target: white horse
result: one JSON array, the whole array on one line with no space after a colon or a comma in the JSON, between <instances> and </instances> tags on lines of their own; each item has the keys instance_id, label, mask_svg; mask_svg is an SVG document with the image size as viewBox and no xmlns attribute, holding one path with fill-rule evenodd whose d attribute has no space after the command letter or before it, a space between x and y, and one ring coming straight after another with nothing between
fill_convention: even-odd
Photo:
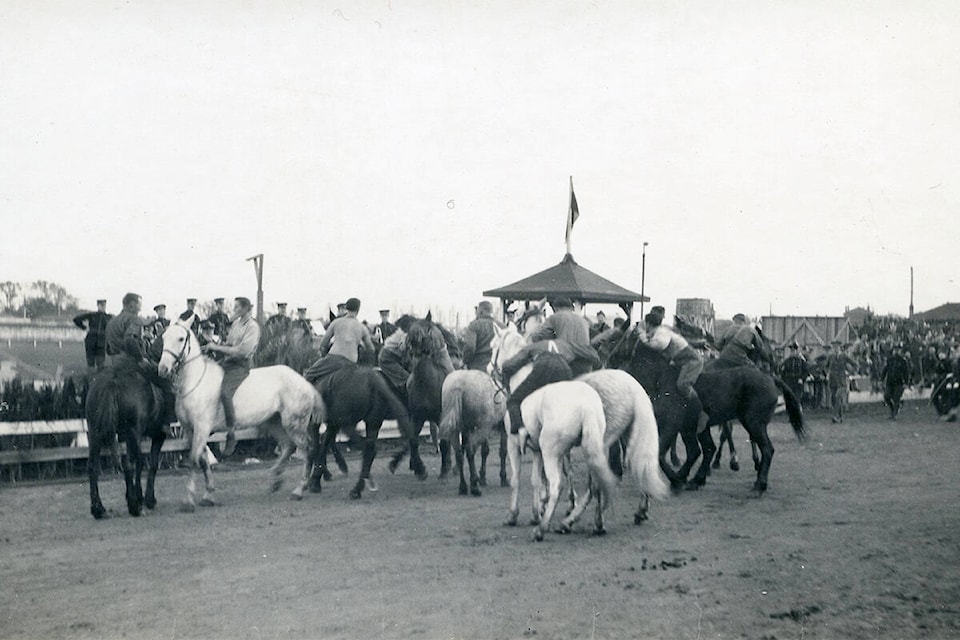
<instances>
[{"instance_id":1,"label":"white horse","mask_svg":"<svg viewBox=\"0 0 960 640\"><path fill-rule=\"evenodd\" d=\"M474 496L481 496L480 486L485 484L485 463L490 439L496 431L496 426L503 420L506 409L506 396L499 389L491 376L481 371L471 370L459 370L451 373L444 379L442 387L442 409L439 430L440 439L453 443L460 477L459 493L466 496L468 487L464 474L464 455L468 463L470 480L469 491ZM483 451L482 466L478 475L475 460L475 454L478 447Z\"/></svg>"},{"instance_id":2,"label":"white horse","mask_svg":"<svg viewBox=\"0 0 960 640\"><path fill-rule=\"evenodd\" d=\"M529 303L520 320L521 327L518 328L529 343L533 335L539 330L546 318L547 299L545 298L539 301Z\"/></svg>"},{"instance_id":3,"label":"white horse","mask_svg":"<svg viewBox=\"0 0 960 640\"><path fill-rule=\"evenodd\" d=\"M645 496L634 518L635 523L639 524L647 518L647 497L665 498L669 492L669 486L659 467L658 456L659 439L658 428L649 397L636 380L626 372L615 370L601 370L582 375L579 379L592 386L600 395L604 410L606 426L604 442L608 448L624 438L628 438L627 451L628 465L639 487ZM519 514L519 472L524 434L510 434L509 413L504 418L507 435L511 493L507 524L516 525ZM524 338L512 327L497 331L491 343L492 352L490 369L495 373L502 371L502 364L518 353L526 344ZM509 388L516 388L530 372L532 365L528 364L510 378ZM543 496L535 496L533 522L538 520ZM571 501L574 510L578 510L578 502L571 486Z\"/></svg>"},{"instance_id":4,"label":"white horse","mask_svg":"<svg viewBox=\"0 0 960 640\"><path fill-rule=\"evenodd\" d=\"M625 438L627 442L626 451L627 465L644 496L634 517L635 524L640 524L648 518L649 498L665 499L669 494L669 483L659 464L659 437L658 428L651 400L640 383L627 372L617 369L603 369L581 375L577 379L590 385L599 395L602 401L606 424L604 443L607 451Z\"/></svg>"},{"instance_id":5,"label":"white horse","mask_svg":"<svg viewBox=\"0 0 960 640\"><path fill-rule=\"evenodd\" d=\"M579 445L584 452L589 472L589 481L586 497L578 499L573 510L564 520L558 532L568 532L589 503L595 490L598 494L594 533L601 534L605 532L602 514L611 501L617 485L617 478L610 469L604 439L606 427L602 400L592 386L579 380L552 383L538 389L522 401L521 410L526 436L530 438L533 461L534 508L539 517L532 534L535 540L540 541L552 518L559 498L561 477L565 458L574 446ZM545 481L547 498L544 505L541 483Z\"/></svg>"},{"instance_id":6,"label":"white horse","mask_svg":"<svg viewBox=\"0 0 960 640\"><path fill-rule=\"evenodd\" d=\"M202 506L213 505L212 493L214 489L210 468L204 454L210 433L227 429L219 393L224 372L220 365L202 353L197 338L190 329L192 317L185 321L174 321L163 333L163 353L157 369L161 376L175 378L177 416L191 442L189 461L191 469L185 510L193 511L196 504L198 471L202 470L206 489L199 501ZM253 369L237 389L233 399L236 416L236 429L257 427L261 433L273 436L281 446L281 453L271 470L271 491L277 491L282 484L281 469L298 446L305 452L317 450L319 439L319 427L325 418L325 407L319 392L302 377L289 367L278 365ZM303 477L291 497L300 500L310 475L312 456L307 454Z\"/></svg>"}]
</instances>

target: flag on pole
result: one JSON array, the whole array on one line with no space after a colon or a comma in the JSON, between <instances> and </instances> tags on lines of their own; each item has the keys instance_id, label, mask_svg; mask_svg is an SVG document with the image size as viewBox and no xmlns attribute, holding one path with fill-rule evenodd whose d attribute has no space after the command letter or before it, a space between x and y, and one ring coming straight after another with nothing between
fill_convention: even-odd
<instances>
[{"instance_id":1,"label":"flag on pole","mask_svg":"<svg viewBox=\"0 0 960 640\"><path fill-rule=\"evenodd\" d=\"M570 202L567 221L565 239L568 244L569 242L571 232L574 224L579 216L578 206L573 186L572 175L570 178Z\"/></svg>"}]
</instances>

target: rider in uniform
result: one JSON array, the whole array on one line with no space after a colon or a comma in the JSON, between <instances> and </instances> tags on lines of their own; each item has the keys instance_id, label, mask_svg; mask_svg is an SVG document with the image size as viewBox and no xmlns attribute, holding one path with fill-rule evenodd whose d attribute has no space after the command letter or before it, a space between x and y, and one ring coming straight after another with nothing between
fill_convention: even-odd
<instances>
[{"instance_id":1,"label":"rider in uniform","mask_svg":"<svg viewBox=\"0 0 960 640\"><path fill-rule=\"evenodd\" d=\"M221 363L224 373L221 389L221 401L223 405L227 434L223 455L228 456L232 454L236 445L235 429L236 425L236 415L232 399L238 387L249 374L260 339L260 327L252 316L252 304L247 297L236 297L234 307L234 320L229 329L224 343L218 344L211 342L203 346L203 352L215 352L222 355Z\"/></svg>"},{"instance_id":2,"label":"rider in uniform","mask_svg":"<svg viewBox=\"0 0 960 640\"><path fill-rule=\"evenodd\" d=\"M220 297L214 299L215 311L206 319L212 326L212 332L219 342L223 342L225 340L231 323L228 315L224 310L224 298Z\"/></svg>"},{"instance_id":3,"label":"rider in uniform","mask_svg":"<svg viewBox=\"0 0 960 640\"><path fill-rule=\"evenodd\" d=\"M157 370L157 364L149 359L144 341L143 324L139 314L142 304L142 298L136 293L127 293L122 300L123 310L106 324L106 352L111 358L111 366L128 374L141 376L161 390L163 405L160 410L165 432L169 435L169 424L176 420L175 411L175 396L170 381L161 378Z\"/></svg>"},{"instance_id":4,"label":"rider in uniform","mask_svg":"<svg viewBox=\"0 0 960 640\"><path fill-rule=\"evenodd\" d=\"M98 299L97 304L97 311L78 315L72 319L75 325L87 331L84 341L85 352L88 368L92 371L101 369L105 366L106 354L106 327L109 321L113 316L106 312L106 299Z\"/></svg>"}]
</instances>

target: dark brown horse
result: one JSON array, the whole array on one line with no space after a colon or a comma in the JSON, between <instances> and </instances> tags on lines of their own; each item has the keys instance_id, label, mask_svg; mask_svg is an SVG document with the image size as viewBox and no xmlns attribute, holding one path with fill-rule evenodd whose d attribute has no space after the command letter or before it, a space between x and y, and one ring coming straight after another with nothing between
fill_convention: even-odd
<instances>
[{"instance_id":1,"label":"dark brown horse","mask_svg":"<svg viewBox=\"0 0 960 640\"><path fill-rule=\"evenodd\" d=\"M784 382L751 366L715 370L702 373L694 386L700 399L683 399L676 389L678 368L665 361L660 354L650 349L638 339L638 329L626 333L616 350L616 363L640 381L652 399L661 437L661 466L674 485L685 482L690 469L702 453L703 459L692 481L687 483L688 489L704 486L716 448L708 428L696 434L696 418L702 406L709 418L708 427L735 420L741 423L758 449L760 457L756 464L757 476L754 487L761 495L766 489L774 448L767 433L767 427L774 414L779 394L783 394L790 422L798 438L803 440L805 431L800 401ZM667 448L679 432L687 450L687 458L679 471L671 469L664 458Z\"/></svg>"},{"instance_id":2,"label":"dark brown horse","mask_svg":"<svg viewBox=\"0 0 960 640\"><path fill-rule=\"evenodd\" d=\"M85 406L88 429L89 451L88 469L90 489L91 513L98 520L108 514L101 501L98 486L102 449L108 449L112 452L114 461L122 467L125 479L127 509L132 516L140 516L144 505L151 510L156 507L154 487L161 449L166 437L163 429L165 413L162 392L134 368L108 367L96 374L90 384ZM144 459L140 447L141 440L146 437L151 439L146 495L142 491L141 481Z\"/></svg>"}]
</instances>

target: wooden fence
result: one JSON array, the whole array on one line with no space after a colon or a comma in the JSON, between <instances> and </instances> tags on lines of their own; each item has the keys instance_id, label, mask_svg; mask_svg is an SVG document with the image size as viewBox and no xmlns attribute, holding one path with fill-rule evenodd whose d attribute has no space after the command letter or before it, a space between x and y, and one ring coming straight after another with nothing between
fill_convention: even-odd
<instances>
[{"instance_id":1,"label":"wooden fence","mask_svg":"<svg viewBox=\"0 0 960 640\"><path fill-rule=\"evenodd\" d=\"M0 423L0 478L15 482L23 478L25 468L35 464L38 477L57 474L57 469L62 466L67 475L71 475L74 461L86 461L89 455L86 421L81 419L70 420ZM190 450L190 440L183 437L180 425L176 422L172 427L173 435L164 442L161 453L167 454L167 464L176 464L169 458ZM379 439L394 439L400 437L396 421L386 421L380 430ZM262 440L259 428L237 430L237 441ZM225 432L211 434L208 444L225 442ZM143 440L140 451L149 452L150 440ZM47 446L51 440L59 440L70 444L55 446ZM346 441L346 437L340 434L337 441ZM361 423L357 429L364 430L365 426ZM105 456L109 456L111 451L105 450Z\"/></svg>"}]
</instances>

